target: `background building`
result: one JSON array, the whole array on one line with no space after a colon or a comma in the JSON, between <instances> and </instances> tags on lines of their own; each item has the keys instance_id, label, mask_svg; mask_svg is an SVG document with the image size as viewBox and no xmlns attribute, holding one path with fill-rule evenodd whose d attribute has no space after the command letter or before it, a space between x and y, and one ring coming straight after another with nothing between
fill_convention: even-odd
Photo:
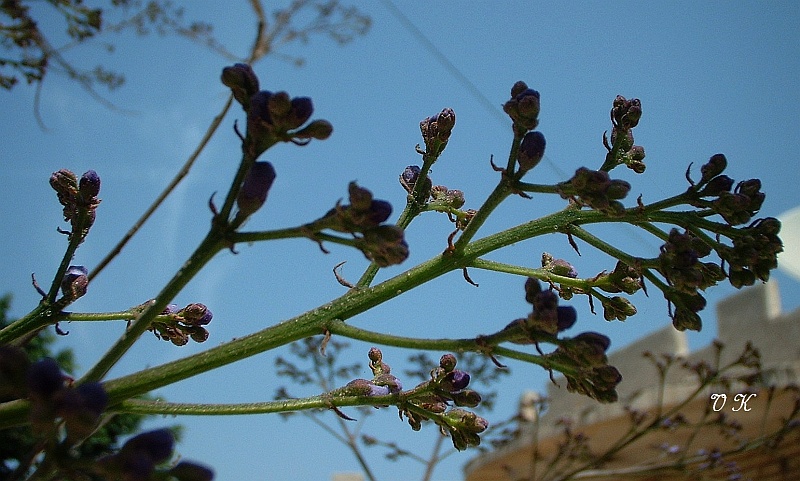
<instances>
[{"instance_id":1,"label":"background building","mask_svg":"<svg viewBox=\"0 0 800 481\"><path fill-rule=\"evenodd\" d=\"M526 394L521 401L519 437L503 448L472 460L465 468L466 481L506 481L556 479L548 475L568 468L570 462L581 465L583 455L602 453L629 432L632 418L646 412L651 420L660 404L666 410L676 406L698 389L697 375L676 365L667 371L662 392L659 372L654 363L643 357L642 352L678 356L690 363L706 362L708 366L725 365L739 358L749 341L760 352L764 384L782 388L797 384L800 377L800 309L783 314L777 283L773 281L744 290L718 304L718 340L725 346L720 352L713 344L695 352L689 352L686 334L667 327L610 355L609 362L621 371L624 378L618 389L621 402L604 405L551 384L547 393L547 409L539 417L537 393ZM580 478L614 481L626 474L637 474L632 479L662 481L686 479L784 481L800 479L800 434L796 428L777 446L765 445L753 450L725 457L710 469L702 469L715 462L714 448L723 451L734 449L763 432L776 431L797 407L798 391L776 390L773 397L765 388L749 393L744 384L706 388L679 411L690 424L706 418L709 425L696 429L661 429L634 440L599 467L591 469ZM731 436L712 421L724 413L727 427L738 425L742 428ZM666 468L683 456L685 460L682 469ZM659 469L637 470L643 464L663 467ZM572 443L566 443L565 430L568 425ZM559 462L548 469L548 463L556 457ZM556 378L559 385L566 386L565 380ZM744 407L740 395L748 396Z\"/></svg>"}]
</instances>

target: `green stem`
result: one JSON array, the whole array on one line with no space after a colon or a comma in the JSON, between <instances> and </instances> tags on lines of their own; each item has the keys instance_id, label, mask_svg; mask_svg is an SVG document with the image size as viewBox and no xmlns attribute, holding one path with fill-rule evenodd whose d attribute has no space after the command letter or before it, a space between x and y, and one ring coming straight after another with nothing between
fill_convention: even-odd
<instances>
[{"instance_id":1,"label":"green stem","mask_svg":"<svg viewBox=\"0 0 800 481\"><path fill-rule=\"evenodd\" d=\"M526 183L522 182L518 182L513 186L516 190L525 192L534 193L556 194L560 193L558 185L549 185Z\"/></svg>"},{"instance_id":2,"label":"green stem","mask_svg":"<svg viewBox=\"0 0 800 481\"><path fill-rule=\"evenodd\" d=\"M183 288L205 265L214 255L225 247L225 243L222 239L223 236L218 228L214 226L192 255L169 282L165 286L151 305L146 308L107 352L83 377L80 382L101 380L113 366L128 350L133 344L147 329L155 317L160 314L168 304Z\"/></svg>"},{"instance_id":3,"label":"green stem","mask_svg":"<svg viewBox=\"0 0 800 481\"><path fill-rule=\"evenodd\" d=\"M116 412L149 415L188 415L203 416L226 415L244 415L289 412L311 409L328 409L332 407L363 406L383 406L397 402L397 395L392 394L381 396L337 396L329 394L323 394L315 396L301 398L249 403L224 404L178 403L137 399L131 399L121 402L112 409Z\"/></svg>"},{"instance_id":4,"label":"green stem","mask_svg":"<svg viewBox=\"0 0 800 481\"><path fill-rule=\"evenodd\" d=\"M520 143L523 135L515 131L515 135L510 149L507 168L503 173L500 181L468 224L453 246L454 253L463 251L497 206L512 193L513 172L512 170L518 155Z\"/></svg>"},{"instance_id":5,"label":"green stem","mask_svg":"<svg viewBox=\"0 0 800 481\"><path fill-rule=\"evenodd\" d=\"M247 232L234 232L227 237L233 243L246 243L279 239L298 238L307 238L319 242L329 242L346 246L355 247L356 243L352 237L348 238L317 232L310 230L305 226L296 227L269 231Z\"/></svg>"},{"instance_id":6,"label":"green stem","mask_svg":"<svg viewBox=\"0 0 800 481\"><path fill-rule=\"evenodd\" d=\"M426 152L422 154L423 163L413 188L411 192L408 196L407 202L396 223L397 226L404 230L410 225L411 221L421 213L427 203L428 199L422 196L430 168L438 159L439 155ZM356 284L357 287L367 287L372 283L380 268L376 263L372 262L366 269Z\"/></svg>"},{"instance_id":7,"label":"green stem","mask_svg":"<svg viewBox=\"0 0 800 481\"><path fill-rule=\"evenodd\" d=\"M306 337L324 332L324 326L333 319L346 320L444 274L467 266L477 258L498 249L537 236L561 231L569 224L607 221L606 217L597 212L572 210L568 209L519 225L472 242L459 254L437 256L373 287L354 290L324 305L276 325L194 355L105 382L112 405L130 398ZM158 297L156 303L140 315L120 341L106 355L100 364L87 373L85 379L100 378L148 326L185 284L218 250L226 246L223 240L207 237L192 257L168 284ZM0 405L0 427L23 422L29 404L25 401L15 401ZM497 347L492 353L540 365L546 362L537 356Z\"/></svg>"},{"instance_id":8,"label":"green stem","mask_svg":"<svg viewBox=\"0 0 800 481\"><path fill-rule=\"evenodd\" d=\"M594 287L610 287L611 283L608 279L603 277L586 279L580 278L573 278L554 274L543 268L529 268L482 259L479 258L472 261L470 267L523 276L526 277L533 277L543 281L555 283L565 286L578 288L587 292Z\"/></svg>"}]
</instances>

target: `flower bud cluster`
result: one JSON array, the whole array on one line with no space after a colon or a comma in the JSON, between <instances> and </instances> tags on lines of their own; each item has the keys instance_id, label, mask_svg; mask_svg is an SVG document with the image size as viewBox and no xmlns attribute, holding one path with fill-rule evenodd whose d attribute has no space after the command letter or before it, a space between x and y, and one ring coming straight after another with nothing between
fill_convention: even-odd
<instances>
[{"instance_id":1,"label":"flower bud cluster","mask_svg":"<svg viewBox=\"0 0 800 481\"><path fill-rule=\"evenodd\" d=\"M604 319L608 321L618 320L623 321L637 313L636 307L626 298L619 296L614 296L609 298L605 297L600 298L603 308Z\"/></svg>"},{"instance_id":2,"label":"flower bud cluster","mask_svg":"<svg viewBox=\"0 0 800 481\"><path fill-rule=\"evenodd\" d=\"M239 63L223 69L221 79L223 84L230 88L234 97L247 113L247 133L243 147L246 154L254 159L275 143L279 141L289 141L303 146L313 139L325 140L332 132L332 125L326 120L315 120L303 127L313 114L313 103L309 97L290 97L288 93L260 90L259 81L249 65Z\"/></svg>"},{"instance_id":3,"label":"flower bud cluster","mask_svg":"<svg viewBox=\"0 0 800 481\"><path fill-rule=\"evenodd\" d=\"M769 279L771 270L777 268L777 255L783 251L783 245L781 240L778 236L781 226L780 221L774 218L769 217L757 220L747 227L739 230L737 236L733 238L733 246L720 248L719 255L728 265L728 277L730 284L737 288L754 284L757 279L764 281Z\"/></svg>"},{"instance_id":4,"label":"flower bud cluster","mask_svg":"<svg viewBox=\"0 0 800 481\"><path fill-rule=\"evenodd\" d=\"M96 209L101 201L96 197L99 193L101 181L98 175L93 169L84 173L79 181L74 173L66 169L62 169L50 175L50 186L56 191L58 199L63 207L64 220L70 223L72 228L72 235L79 235L81 243L96 219Z\"/></svg>"},{"instance_id":5,"label":"flower bud cluster","mask_svg":"<svg viewBox=\"0 0 800 481\"><path fill-rule=\"evenodd\" d=\"M694 194L693 205L700 207L709 207L723 218L729 225L734 226L747 223L760 210L766 195L761 191L761 183L759 179L751 179L739 182L733 189L734 180L722 173L727 166L727 160L723 154L715 154L701 168L701 180L689 188L688 193ZM700 199L713 196L715 199L709 203Z\"/></svg>"},{"instance_id":6,"label":"flower bud cluster","mask_svg":"<svg viewBox=\"0 0 800 481\"><path fill-rule=\"evenodd\" d=\"M637 126L642 114L641 103L639 99L627 99L622 96L617 96L614 100L610 114L612 123L611 143L610 147L604 134L604 140L608 153L602 170L607 171L620 164L624 164L636 173L644 173L646 166L643 161L645 157L644 148L634 144L632 129Z\"/></svg>"},{"instance_id":7,"label":"flower bud cluster","mask_svg":"<svg viewBox=\"0 0 800 481\"><path fill-rule=\"evenodd\" d=\"M407 417L409 424L414 431L421 429L421 422L427 420L432 420L450 434L454 447L458 450L463 450L471 446L478 446L481 440L479 434L488 428L488 421L473 413L460 408L463 407L475 408L481 401L480 394L468 388L470 381L470 376L467 372L456 369L457 359L453 354L445 354L441 358L438 366L431 371L431 379L414 388L424 393L414 397L411 402L415 405L436 416L428 416L418 411L406 409L400 412ZM455 404L456 408L450 408L451 404Z\"/></svg>"},{"instance_id":8,"label":"flower bud cluster","mask_svg":"<svg viewBox=\"0 0 800 481\"><path fill-rule=\"evenodd\" d=\"M558 306L559 296L551 289L543 290L540 282L534 278L528 278L525 283L525 300L533 306L532 312L526 318L513 321L505 327L504 331L515 331L520 333L519 337L511 341L518 344L527 344L536 343L544 337L552 336L573 326L577 319L577 312L573 306Z\"/></svg>"},{"instance_id":9,"label":"flower bud cluster","mask_svg":"<svg viewBox=\"0 0 800 481\"><path fill-rule=\"evenodd\" d=\"M253 164L245 177L236 199L238 210L238 216L244 218L248 217L259 209L265 202L269 191L276 177L276 173L271 163L262 161Z\"/></svg>"},{"instance_id":10,"label":"flower bud cluster","mask_svg":"<svg viewBox=\"0 0 800 481\"><path fill-rule=\"evenodd\" d=\"M624 214L625 206L619 201L627 196L631 188L630 184L624 180L612 179L606 171L601 170L595 171L582 167L577 169L574 176L567 181L558 184L558 191L562 198L570 199L583 206L587 206L605 213L611 216L618 216Z\"/></svg>"},{"instance_id":11,"label":"flower bud cluster","mask_svg":"<svg viewBox=\"0 0 800 481\"><path fill-rule=\"evenodd\" d=\"M199 343L205 342L209 336L209 332L203 327L211 322L213 314L203 303L192 303L180 310L177 305L171 304L164 309L161 316L168 315L168 320L154 320L149 328L159 339L171 342L177 346L186 345L190 339ZM142 310L154 301L149 301L135 309Z\"/></svg>"},{"instance_id":12,"label":"flower bud cluster","mask_svg":"<svg viewBox=\"0 0 800 481\"><path fill-rule=\"evenodd\" d=\"M88 283L88 270L83 266L69 266L64 275L60 286L63 297L60 302L70 303L85 295L87 291Z\"/></svg>"},{"instance_id":13,"label":"flower bud cluster","mask_svg":"<svg viewBox=\"0 0 800 481\"><path fill-rule=\"evenodd\" d=\"M416 165L409 165L404 170L399 179L401 184L408 194L412 194L421 173L421 168ZM431 196L432 186L432 182L430 178L426 176L423 187L420 193L421 198L426 200Z\"/></svg>"},{"instance_id":14,"label":"flower bud cluster","mask_svg":"<svg viewBox=\"0 0 800 481\"><path fill-rule=\"evenodd\" d=\"M147 481L155 479L175 479L179 481L210 481L214 478L213 471L206 467L190 462L182 461L172 467L162 471L156 468L171 459L174 447L174 437L170 429L160 429L142 433L129 439L117 453L103 457L97 463L97 470L108 479L123 479L127 481Z\"/></svg>"},{"instance_id":15,"label":"flower bud cluster","mask_svg":"<svg viewBox=\"0 0 800 481\"><path fill-rule=\"evenodd\" d=\"M427 154L434 157L440 156L447 144L456 120L454 111L450 108L445 108L439 113L431 117L427 117L420 122L420 128Z\"/></svg>"},{"instance_id":16,"label":"flower bud cluster","mask_svg":"<svg viewBox=\"0 0 800 481\"><path fill-rule=\"evenodd\" d=\"M700 330L702 324L698 312L705 307L706 301L698 291L714 285L725 278L723 270L715 263L699 261L710 254L712 249L705 242L688 231L682 233L676 229L672 229L666 242L661 248L661 252L658 258L659 265L658 269L672 288L665 295L666 299L676 307L671 315L675 328L681 330L689 329Z\"/></svg>"},{"instance_id":17,"label":"flower bud cluster","mask_svg":"<svg viewBox=\"0 0 800 481\"><path fill-rule=\"evenodd\" d=\"M563 339L557 349L547 356L562 363L569 363L578 366L577 375L566 375L569 391L586 395L601 402L615 402L618 397L616 387L622 379L621 373L613 366L609 365L606 353L610 345L610 340L607 336L594 332L584 332L571 339Z\"/></svg>"},{"instance_id":18,"label":"flower bud cluster","mask_svg":"<svg viewBox=\"0 0 800 481\"><path fill-rule=\"evenodd\" d=\"M338 231L356 235L355 244L364 254L368 259L383 267L400 263L408 257L408 246L404 239L404 233L402 229L393 225L383 224L391 214L392 208L388 202L374 199L372 193L368 190L360 187L352 181L349 185L349 205L339 205L339 203L317 222L326 227Z\"/></svg>"},{"instance_id":19,"label":"flower bud cluster","mask_svg":"<svg viewBox=\"0 0 800 481\"><path fill-rule=\"evenodd\" d=\"M601 284L601 287L604 291L614 293L623 292L627 294L635 294L642 286L641 273L636 269L619 260L611 273L604 274L598 278L607 281Z\"/></svg>"},{"instance_id":20,"label":"flower bud cluster","mask_svg":"<svg viewBox=\"0 0 800 481\"><path fill-rule=\"evenodd\" d=\"M538 117L540 110L540 95L538 91L528 88L527 84L522 81L518 81L511 87L511 98L503 105L503 109L513 121L513 127L515 131L521 135L538 127Z\"/></svg>"},{"instance_id":21,"label":"flower bud cluster","mask_svg":"<svg viewBox=\"0 0 800 481\"><path fill-rule=\"evenodd\" d=\"M63 374L56 361L50 358L45 358L30 364L24 351L13 352L9 350L15 348L5 348L0 354L0 364L6 365L9 358L14 358L20 363L14 366L5 366L13 369L12 379L15 383L14 390L18 393L27 396L31 404L29 417L33 428L42 435L58 435L57 424L63 421L68 439L79 441L90 435L95 429L108 403L108 396L100 383L90 382L76 386L72 385L70 378ZM18 384L24 371L25 386Z\"/></svg>"}]
</instances>

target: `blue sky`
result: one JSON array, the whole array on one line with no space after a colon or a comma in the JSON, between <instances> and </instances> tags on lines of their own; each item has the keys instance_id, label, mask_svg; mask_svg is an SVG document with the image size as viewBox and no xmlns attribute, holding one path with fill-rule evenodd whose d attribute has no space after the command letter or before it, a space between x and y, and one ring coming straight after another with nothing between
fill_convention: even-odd
<instances>
[{"instance_id":1,"label":"blue sky","mask_svg":"<svg viewBox=\"0 0 800 481\"><path fill-rule=\"evenodd\" d=\"M547 159L525 179L542 184L563 180L582 165L597 169L603 161L602 132L610 128L608 112L615 95L641 98L644 114L634 137L647 151L645 175L614 171L633 184L631 200L641 193L648 202L685 190L684 172L689 162L698 167L717 151L727 154L730 176L738 180L759 177L768 196L760 215L777 216L797 205L800 109L800 7L794 2L547 2L396 2L397 7L499 109L514 82L522 79L542 93L540 129L547 138ZM62 76L48 76L41 94L41 112L49 131L40 131L33 116L34 89L23 86L1 94L0 123L7 133L0 145L4 237L0 241L9 270L0 280L0 293L13 292L12 314L21 316L38 302L29 274L45 279L58 265L65 243L54 229L61 224L61 210L47 181L55 169L96 170L103 180L98 220L74 262L92 267L127 230L181 166L227 98L218 73L229 62L183 39L117 36L117 51L109 56L97 45L74 50L68 58L91 66L98 62L126 73L127 85L107 98L133 114L109 111ZM477 208L497 181L488 164L489 155L506 158L511 130L438 61L383 2L362 2L358 7L374 20L370 33L343 47L318 38L282 50L307 59L301 69L269 56L255 66L263 88L313 97L317 117L333 122L334 136L303 148L281 144L265 154L279 173L267 203L246 225L253 230L292 226L320 216L345 194L348 181L355 180L401 210L406 196L395 180L406 165L418 163L419 120L451 106L458 118L449 146L432 171L433 182L464 190L468 207ZM367 263L360 253L332 245L326 256L310 241L291 240L239 247L240 255L221 254L177 297L177 303L204 302L215 312L207 345L212 346L298 314L344 293L329 271L345 259L344 276L355 280ZM231 125L243 113L234 109L187 178L159 212L73 308L77 311L108 311L126 308L152 298L191 252L208 225L207 197L228 187L240 150ZM358 470L354 458L323 431L298 418L285 423L277 416L154 420L153 426L176 422L187 426L181 455L213 465L220 480L277 479L288 480L329 479L331 473ZM351 320L356 325L397 334L435 337L486 334L527 313L521 279L473 271L479 289L465 283L458 272L448 275ZM173 401L238 402L269 400L283 380L275 378L271 352L158 391ZM669 324L665 300L634 296L640 314L623 323L607 323L578 300L579 329L605 332L616 348ZM186 18L211 20L218 39L232 51L245 55L255 27L246 2L186 2ZM543 251L571 260L583 276L613 267L608 258L585 249L578 259L562 237L547 237L515 245L491 259L536 266ZM430 214L415 222L407 234L412 253L405 265L385 270L381 280L441 252L451 225L444 218ZM146 335L111 373L111 378L198 352L203 346L175 347ZM115 340L121 325L72 325L63 345L73 347L84 370ZM563 207L563 200L511 198L484 227L486 234ZM521 391L546 388L547 375L536 367L513 363L494 420L512 414ZM422 449L431 444L431 433L413 433L390 409L369 419L367 430ZM692 348L705 346L715 334L714 302L736 291L727 284L709 292L703 332L688 334ZM421 466L385 462L377 449L368 452L382 481L417 479ZM596 231L641 253L657 253L657 240L630 229ZM433 479L459 480L461 465L474 455L468 452L448 458ZM800 283L778 271L785 309L797 308ZM364 361L368 345L353 343L349 362ZM387 348L388 361L404 359L409 353Z\"/></svg>"}]
</instances>

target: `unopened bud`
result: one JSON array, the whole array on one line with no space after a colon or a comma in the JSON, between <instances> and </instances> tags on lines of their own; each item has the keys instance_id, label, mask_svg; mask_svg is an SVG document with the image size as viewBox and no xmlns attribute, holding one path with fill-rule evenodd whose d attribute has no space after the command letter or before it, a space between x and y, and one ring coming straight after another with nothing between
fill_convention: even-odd
<instances>
[{"instance_id":1,"label":"unopened bud","mask_svg":"<svg viewBox=\"0 0 800 481\"><path fill-rule=\"evenodd\" d=\"M221 79L223 84L231 89L235 99L241 104L243 108L248 108L250 97L259 91L259 83L258 79L249 65L241 63L238 63L232 66L223 68Z\"/></svg>"},{"instance_id":2,"label":"unopened bud","mask_svg":"<svg viewBox=\"0 0 800 481\"><path fill-rule=\"evenodd\" d=\"M520 171L525 172L534 168L540 162L544 155L546 144L544 135L538 131L527 132L520 145L518 159Z\"/></svg>"},{"instance_id":3,"label":"unopened bud","mask_svg":"<svg viewBox=\"0 0 800 481\"><path fill-rule=\"evenodd\" d=\"M237 197L237 204L239 211L239 215L248 216L255 212L265 203L269 190L275 179L276 175L275 171L271 163L262 161L254 163L247 174Z\"/></svg>"}]
</instances>

